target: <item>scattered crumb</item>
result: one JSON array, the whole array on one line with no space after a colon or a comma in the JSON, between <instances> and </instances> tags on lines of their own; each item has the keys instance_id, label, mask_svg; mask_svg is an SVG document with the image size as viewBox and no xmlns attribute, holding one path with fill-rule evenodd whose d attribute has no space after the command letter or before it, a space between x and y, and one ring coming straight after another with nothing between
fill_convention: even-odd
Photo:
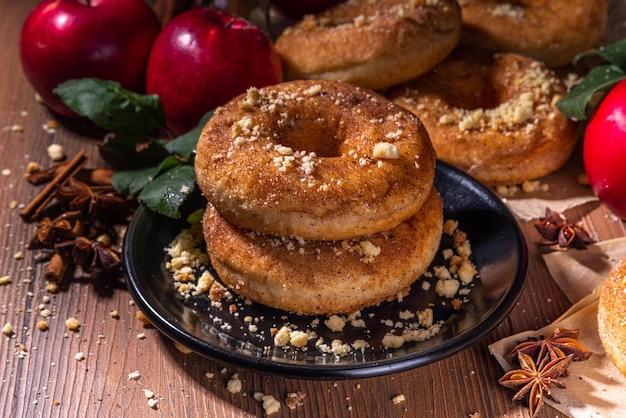
<instances>
[{"instance_id":1,"label":"scattered crumb","mask_svg":"<svg viewBox=\"0 0 626 418\"><path fill-rule=\"evenodd\" d=\"M74 355L76 356L74 356L77 361L81 361L85 359L84 353L83 352L79 352Z\"/></svg>"},{"instance_id":2,"label":"scattered crumb","mask_svg":"<svg viewBox=\"0 0 626 418\"><path fill-rule=\"evenodd\" d=\"M158 409L158 406L159 400L155 398L149 398L147 402L148 406L153 409Z\"/></svg>"},{"instance_id":3,"label":"scattered crumb","mask_svg":"<svg viewBox=\"0 0 626 418\"><path fill-rule=\"evenodd\" d=\"M147 389L143 391L144 395L147 399L147 403L150 408L154 409L158 409L159 400L156 396L154 392Z\"/></svg>"},{"instance_id":4,"label":"scattered crumb","mask_svg":"<svg viewBox=\"0 0 626 418\"><path fill-rule=\"evenodd\" d=\"M64 160L65 159L65 155L64 150L62 146L58 144L52 144L47 148L47 152L50 159L55 162Z\"/></svg>"},{"instance_id":5,"label":"scattered crumb","mask_svg":"<svg viewBox=\"0 0 626 418\"><path fill-rule=\"evenodd\" d=\"M141 376L141 375L139 371L135 371L133 372L128 374L128 380L138 380Z\"/></svg>"},{"instance_id":6,"label":"scattered crumb","mask_svg":"<svg viewBox=\"0 0 626 418\"><path fill-rule=\"evenodd\" d=\"M180 352L184 354L188 354L192 353L192 350L185 346L175 341L173 343L176 349Z\"/></svg>"},{"instance_id":7,"label":"scattered crumb","mask_svg":"<svg viewBox=\"0 0 626 418\"><path fill-rule=\"evenodd\" d=\"M77 318L71 317L67 319L66 318L65 324L67 329L71 331L78 331L80 327L80 323Z\"/></svg>"},{"instance_id":8,"label":"scattered crumb","mask_svg":"<svg viewBox=\"0 0 626 418\"><path fill-rule=\"evenodd\" d=\"M38 163L36 162L31 161L30 163L29 161L26 167L26 172L30 174L40 171L40 167Z\"/></svg>"},{"instance_id":9,"label":"scattered crumb","mask_svg":"<svg viewBox=\"0 0 626 418\"><path fill-rule=\"evenodd\" d=\"M116 310L114 310L109 312L110 317L114 319L119 319L120 317L119 312Z\"/></svg>"},{"instance_id":10,"label":"scattered crumb","mask_svg":"<svg viewBox=\"0 0 626 418\"><path fill-rule=\"evenodd\" d=\"M11 336L13 333L13 328L12 324L7 322L4 325L2 328L2 333L6 335L7 336Z\"/></svg>"},{"instance_id":11,"label":"scattered crumb","mask_svg":"<svg viewBox=\"0 0 626 418\"><path fill-rule=\"evenodd\" d=\"M233 393L238 393L241 391L242 387L242 383L240 379L239 378L237 373L234 373L228 381L226 387L229 392L235 394Z\"/></svg>"},{"instance_id":12,"label":"scattered crumb","mask_svg":"<svg viewBox=\"0 0 626 418\"><path fill-rule=\"evenodd\" d=\"M404 394L400 394L393 397L392 400L394 404L398 404L402 403L406 400Z\"/></svg>"},{"instance_id":13,"label":"scattered crumb","mask_svg":"<svg viewBox=\"0 0 626 418\"><path fill-rule=\"evenodd\" d=\"M301 391L297 391L297 392L288 393L286 398L285 401L286 406L290 408L290 409L294 409L299 406L303 406L303 401L306 397L306 394L302 393Z\"/></svg>"},{"instance_id":14,"label":"scattered crumb","mask_svg":"<svg viewBox=\"0 0 626 418\"><path fill-rule=\"evenodd\" d=\"M143 312L139 310L137 311L136 312L136 318L144 324L146 325L150 325L150 321L148 319L143 313Z\"/></svg>"},{"instance_id":15,"label":"scattered crumb","mask_svg":"<svg viewBox=\"0 0 626 418\"><path fill-rule=\"evenodd\" d=\"M331 331L336 332L342 331L346 324L345 320L341 317L337 315L331 315L324 323Z\"/></svg>"},{"instance_id":16,"label":"scattered crumb","mask_svg":"<svg viewBox=\"0 0 626 418\"><path fill-rule=\"evenodd\" d=\"M266 395L260 392L255 392L253 396L255 400L262 403L266 415L270 415L275 413L279 411L281 406L280 402L270 395Z\"/></svg>"},{"instance_id":17,"label":"scattered crumb","mask_svg":"<svg viewBox=\"0 0 626 418\"><path fill-rule=\"evenodd\" d=\"M37 322L37 328L41 331L45 331L48 329L48 325L46 321L45 320L41 320Z\"/></svg>"},{"instance_id":18,"label":"scattered crumb","mask_svg":"<svg viewBox=\"0 0 626 418\"><path fill-rule=\"evenodd\" d=\"M50 293L54 294L58 293L59 288L57 283L49 282L47 284L46 282L45 290Z\"/></svg>"},{"instance_id":19,"label":"scattered crumb","mask_svg":"<svg viewBox=\"0 0 626 418\"><path fill-rule=\"evenodd\" d=\"M11 279L9 275L4 276L0 277L0 285L6 285L10 283L11 283Z\"/></svg>"}]
</instances>

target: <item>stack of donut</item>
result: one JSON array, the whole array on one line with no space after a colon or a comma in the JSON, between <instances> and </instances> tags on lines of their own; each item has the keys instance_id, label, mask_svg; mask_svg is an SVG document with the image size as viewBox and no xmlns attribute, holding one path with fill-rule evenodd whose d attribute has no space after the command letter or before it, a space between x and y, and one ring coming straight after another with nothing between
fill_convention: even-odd
<instances>
[{"instance_id":1,"label":"stack of donut","mask_svg":"<svg viewBox=\"0 0 626 418\"><path fill-rule=\"evenodd\" d=\"M405 294L411 285L430 264L439 248L443 221L442 201L433 185L436 156L426 130L414 114L371 91L343 82L300 80L248 91L219 108L204 128L198 143L195 164L198 184L208 202L203 222L203 230L212 265L223 282L239 295L268 306L300 314L327 314L350 313Z\"/></svg>"},{"instance_id":2,"label":"stack of donut","mask_svg":"<svg viewBox=\"0 0 626 418\"><path fill-rule=\"evenodd\" d=\"M508 0L349 0L322 12L306 16L281 34L276 41L276 48L282 60L286 79L316 79L339 80L380 91L417 115L425 124L440 159L465 171L487 185L513 184L535 179L557 170L569 159L575 147L576 137L574 123L561 114L554 105L567 90L552 68L568 64L579 53L595 46L604 32L607 18L607 0ZM513 112L503 118L505 111Z\"/></svg>"}]
</instances>

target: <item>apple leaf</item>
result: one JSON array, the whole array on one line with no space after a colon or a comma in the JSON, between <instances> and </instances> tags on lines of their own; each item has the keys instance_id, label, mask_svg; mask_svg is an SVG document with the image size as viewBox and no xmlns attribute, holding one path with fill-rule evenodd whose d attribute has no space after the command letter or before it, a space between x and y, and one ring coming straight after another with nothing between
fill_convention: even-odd
<instances>
[{"instance_id":1,"label":"apple leaf","mask_svg":"<svg viewBox=\"0 0 626 418\"><path fill-rule=\"evenodd\" d=\"M118 192L128 195L134 195L141 191L144 187L163 172L178 166L184 162L173 156L168 156L159 165L137 170L128 170L116 172L112 177L112 181L113 185Z\"/></svg>"},{"instance_id":2,"label":"apple leaf","mask_svg":"<svg viewBox=\"0 0 626 418\"><path fill-rule=\"evenodd\" d=\"M211 111L205 114L201 119L197 127L173 140L165 145L165 149L169 152L187 160L191 160L195 151L196 146L202 130L205 125L215 112Z\"/></svg>"},{"instance_id":3,"label":"apple leaf","mask_svg":"<svg viewBox=\"0 0 626 418\"><path fill-rule=\"evenodd\" d=\"M556 106L560 112L571 118L578 120L584 120L588 118L592 112L595 103L600 100L599 96L604 94L620 81L626 79L626 75L622 69L613 65L604 65L592 69L584 79L578 84L563 98L556 103Z\"/></svg>"},{"instance_id":4,"label":"apple leaf","mask_svg":"<svg viewBox=\"0 0 626 418\"><path fill-rule=\"evenodd\" d=\"M590 117L605 94L620 81L626 79L626 38L608 46L590 50L577 55L574 59L574 65L586 57L598 56L604 60L603 64L596 67L591 70L580 83L574 86L569 93L556 103L556 106L560 112L569 117L576 120L584 120Z\"/></svg>"},{"instance_id":5,"label":"apple leaf","mask_svg":"<svg viewBox=\"0 0 626 418\"><path fill-rule=\"evenodd\" d=\"M583 52L577 55L574 59L574 64L589 56L598 55L609 63L626 70L626 38L613 44Z\"/></svg>"},{"instance_id":6,"label":"apple leaf","mask_svg":"<svg viewBox=\"0 0 626 418\"><path fill-rule=\"evenodd\" d=\"M99 146L99 153L101 157L115 168L119 170L138 169L157 165L170 154L165 147L165 141L143 135L131 134L121 132L117 132L106 136L104 141Z\"/></svg>"},{"instance_id":7,"label":"apple leaf","mask_svg":"<svg viewBox=\"0 0 626 418\"><path fill-rule=\"evenodd\" d=\"M84 78L65 81L53 91L62 98L64 103L78 114L88 118L102 129L113 132L136 133L144 133L149 132L165 125L165 113L159 98L155 95L144 95L132 92L121 87L119 83L95 78Z\"/></svg>"},{"instance_id":8,"label":"apple leaf","mask_svg":"<svg viewBox=\"0 0 626 418\"><path fill-rule=\"evenodd\" d=\"M99 147L100 156L118 170L112 177L112 184L118 192L127 195L136 195L138 200L152 210L169 217L179 218L181 206L196 188L194 164L195 149L202 130L207 121L212 117L213 111L206 113L199 122L196 128L170 141L154 137L162 128L167 131L163 107L158 96L137 94L124 89L118 83L92 78L85 78L67 81L59 85L55 91L70 108L80 115L85 117L101 128L110 132Z\"/></svg>"},{"instance_id":9,"label":"apple leaf","mask_svg":"<svg viewBox=\"0 0 626 418\"><path fill-rule=\"evenodd\" d=\"M186 164L180 164L162 173L144 186L137 198L141 202L154 211L172 218L181 218L180 208L195 189L195 172L193 166Z\"/></svg>"}]
</instances>

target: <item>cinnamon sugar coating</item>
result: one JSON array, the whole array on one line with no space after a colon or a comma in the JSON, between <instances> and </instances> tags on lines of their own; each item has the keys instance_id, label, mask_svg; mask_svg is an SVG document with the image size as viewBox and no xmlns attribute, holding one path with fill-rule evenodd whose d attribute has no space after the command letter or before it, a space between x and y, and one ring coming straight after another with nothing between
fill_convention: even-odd
<instances>
[{"instance_id":1,"label":"cinnamon sugar coating","mask_svg":"<svg viewBox=\"0 0 626 418\"><path fill-rule=\"evenodd\" d=\"M349 313L396 298L400 294L406 294L409 288L429 266L439 248L443 225L442 200L433 187L423 207L409 219L388 231L347 240L331 241L307 241L262 234L240 228L230 223L218 213L212 205L208 204L203 223L203 230L212 264L222 281L239 295L272 307L300 314L328 314Z\"/></svg>"},{"instance_id":2,"label":"cinnamon sugar coating","mask_svg":"<svg viewBox=\"0 0 626 418\"><path fill-rule=\"evenodd\" d=\"M269 234L315 240L340 240L391 229L410 217L422 206L432 189L435 170L435 152L422 123L409 111L370 91L344 83L324 81L292 81L260 89L251 89L219 109L204 128L198 143L195 163L198 184L207 198L228 221L241 227Z\"/></svg>"},{"instance_id":3,"label":"cinnamon sugar coating","mask_svg":"<svg viewBox=\"0 0 626 418\"><path fill-rule=\"evenodd\" d=\"M387 96L396 103L410 110L423 121L439 158L465 171L486 185L500 185L515 184L541 177L555 171L565 164L573 152L576 141L576 124L559 112L555 104L566 92L565 86L553 71L540 62L517 54L507 53L492 54L458 53L452 55L426 75L390 90Z\"/></svg>"},{"instance_id":4,"label":"cinnamon sugar coating","mask_svg":"<svg viewBox=\"0 0 626 418\"><path fill-rule=\"evenodd\" d=\"M305 16L302 21L284 31L276 41L276 48L283 64L285 79L315 79L338 80L377 90L381 90L421 75L445 58L458 44L461 30L461 15L459 5L453 0L352 0L340 4L322 13Z\"/></svg>"}]
</instances>

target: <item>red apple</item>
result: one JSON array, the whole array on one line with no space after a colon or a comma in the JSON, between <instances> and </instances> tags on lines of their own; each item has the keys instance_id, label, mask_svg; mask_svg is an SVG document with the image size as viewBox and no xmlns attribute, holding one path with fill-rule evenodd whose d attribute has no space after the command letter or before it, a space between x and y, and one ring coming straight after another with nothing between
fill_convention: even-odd
<instances>
[{"instance_id":1,"label":"red apple","mask_svg":"<svg viewBox=\"0 0 626 418\"><path fill-rule=\"evenodd\" d=\"M157 16L145 0L45 0L33 9L23 25L20 42L20 58L25 75L35 90L50 108L64 116L77 116L51 91L67 79L92 77L119 82L125 88L142 93L145 88L145 70L151 47L161 28Z\"/></svg>"},{"instance_id":2,"label":"red apple","mask_svg":"<svg viewBox=\"0 0 626 418\"><path fill-rule=\"evenodd\" d=\"M325 10L343 1L344 0L271 0L271 5L275 7L279 11L285 15L298 18L306 14L317 13Z\"/></svg>"},{"instance_id":3,"label":"red apple","mask_svg":"<svg viewBox=\"0 0 626 418\"><path fill-rule=\"evenodd\" d=\"M246 20L217 10L201 8L189 10L178 15L167 24L155 42L148 63L146 78L146 93L158 94L164 107L168 126L174 133L179 135L195 127L204 114L247 90L250 86L259 87L274 84L282 80L281 64L272 42L263 31Z\"/></svg>"},{"instance_id":4,"label":"red apple","mask_svg":"<svg viewBox=\"0 0 626 418\"><path fill-rule=\"evenodd\" d=\"M626 219L626 80L620 82L608 92L591 118L585 130L583 146L583 157L585 169L591 187L600 200L610 209L621 218Z\"/></svg>"}]
</instances>

